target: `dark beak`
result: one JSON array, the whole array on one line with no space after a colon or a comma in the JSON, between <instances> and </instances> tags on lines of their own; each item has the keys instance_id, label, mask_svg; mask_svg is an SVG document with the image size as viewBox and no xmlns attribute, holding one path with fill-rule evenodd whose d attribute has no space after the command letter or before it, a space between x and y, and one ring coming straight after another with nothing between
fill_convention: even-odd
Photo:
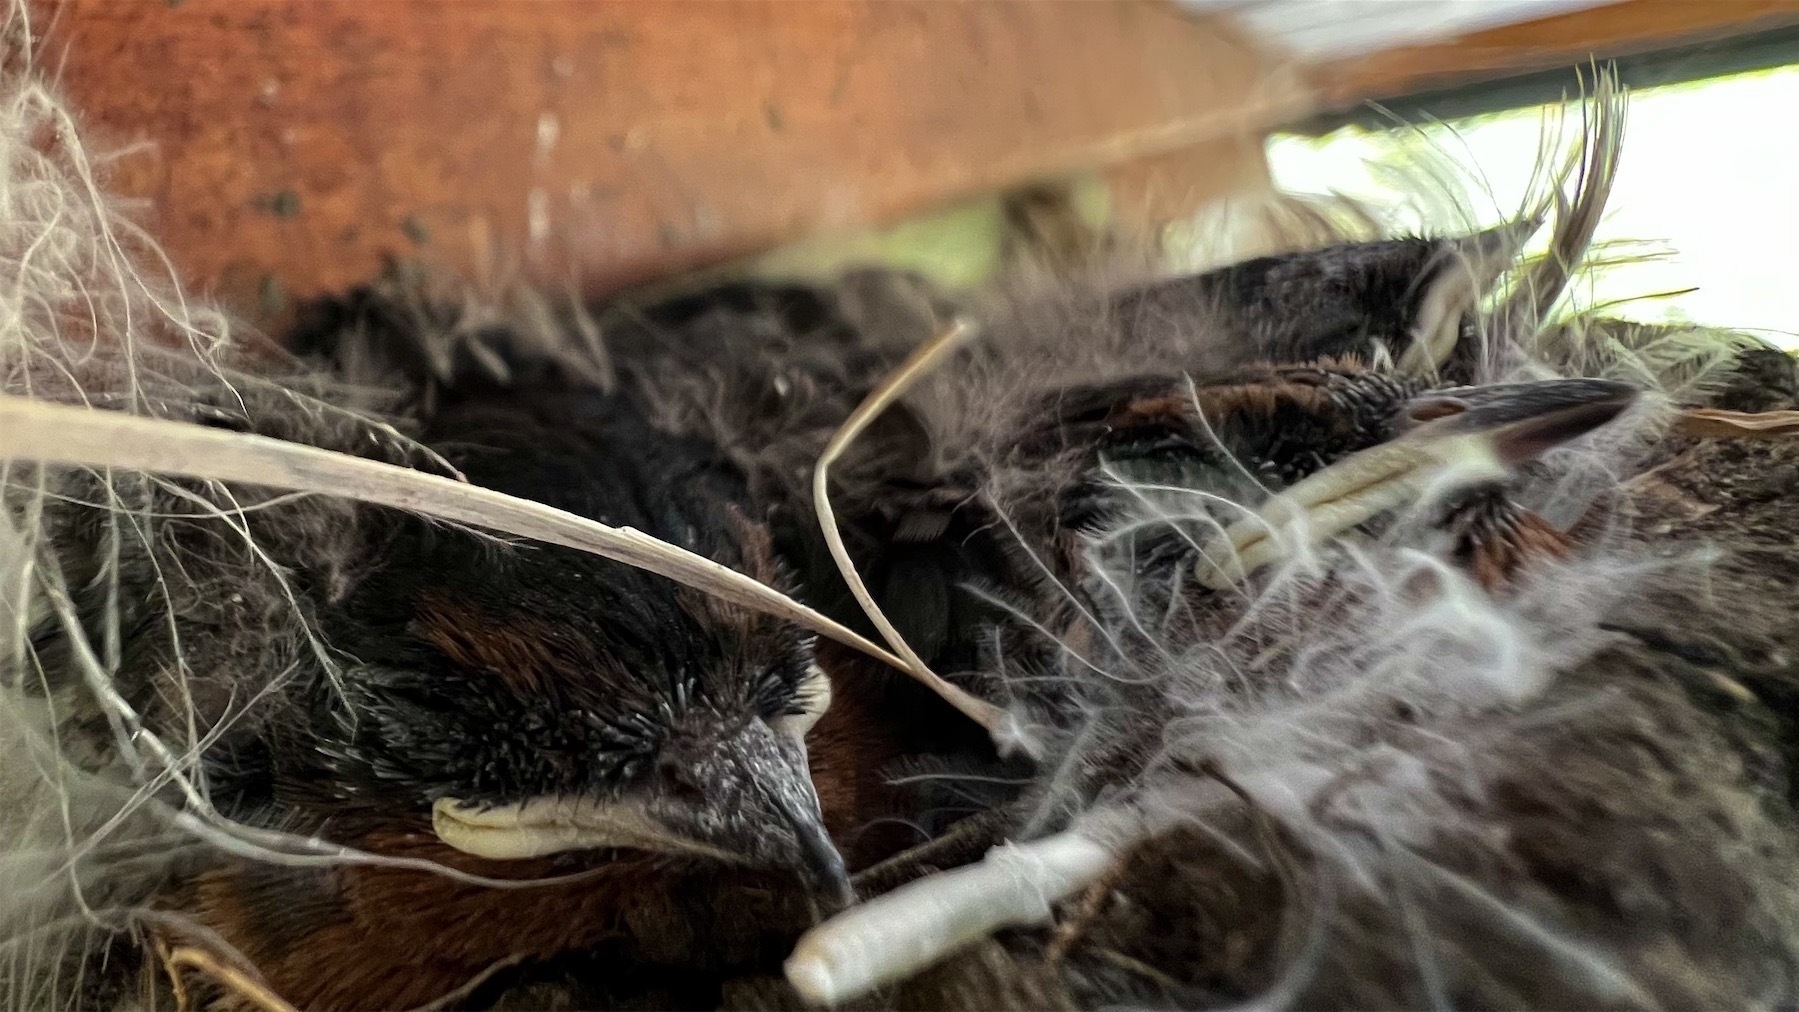
<instances>
[{"instance_id":1,"label":"dark beak","mask_svg":"<svg viewBox=\"0 0 1799 1012\"><path fill-rule=\"evenodd\" d=\"M1516 467L1613 420L1638 397L1635 388L1612 381L1577 379L1450 389L1415 398L1403 409L1396 438L1342 459L1271 498L1254 515L1235 522L1203 553L1198 578L1213 588L1228 586L1258 568L1292 556L1306 544L1314 544L1389 511L1409 507L1429 495L1504 480Z\"/></svg>"},{"instance_id":2,"label":"dark beak","mask_svg":"<svg viewBox=\"0 0 1799 1012\"><path fill-rule=\"evenodd\" d=\"M720 739L677 740L664 750L647 809L649 816L668 830L749 865L788 871L796 876L825 914L837 911L855 900L843 859L827 833L801 740L753 719L741 731Z\"/></svg>"},{"instance_id":3,"label":"dark beak","mask_svg":"<svg viewBox=\"0 0 1799 1012\"><path fill-rule=\"evenodd\" d=\"M790 816L798 847L790 866L799 876L804 886L822 907L821 913L831 914L850 906L856 898L849 879L843 858L825 829L815 810L811 814L801 813Z\"/></svg>"},{"instance_id":4,"label":"dark beak","mask_svg":"<svg viewBox=\"0 0 1799 1012\"><path fill-rule=\"evenodd\" d=\"M623 848L712 859L723 863L786 871L797 877L823 916L847 906L854 900L844 862L826 831L800 738L753 719L732 733L678 735L664 749L651 780L616 798L562 795L538 797L507 805L469 804L446 798L434 805L433 824L439 839L465 852L492 859L517 859L574 851Z\"/></svg>"},{"instance_id":5,"label":"dark beak","mask_svg":"<svg viewBox=\"0 0 1799 1012\"><path fill-rule=\"evenodd\" d=\"M1638 391L1623 383L1593 379L1572 379L1483 386L1438 391L1411 401L1406 410L1416 438L1447 438L1452 436L1478 434L1489 439L1495 456L1505 467L1513 468L1609 423L1636 401Z\"/></svg>"}]
</instances>

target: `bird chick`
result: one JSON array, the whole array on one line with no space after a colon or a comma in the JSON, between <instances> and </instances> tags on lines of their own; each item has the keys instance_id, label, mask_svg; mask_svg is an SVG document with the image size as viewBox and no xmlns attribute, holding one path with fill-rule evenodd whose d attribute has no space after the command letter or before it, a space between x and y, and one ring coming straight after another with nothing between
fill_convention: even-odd
<instances>
[{"instance_id":1,"label":"bird chick","mask_svg":"<svg viewBox=\"0 0 1799 1012\"><path fill-rule=\"evenodd\" d=\"M1369 367L1353 359L1327 359L1305 364L1251 366L1211 378L1155 377L1101 387L1061 391L1041 404L1041 423L1014 442L1014 451L987 488L1025 490L994 500L1016 530L1067 579L1080 580L1085 547L1067 534L1109 528L1171 496L1216 533L1185 531L1179 536L1190 545L1213 541L1232 558L1217 560L1201 580L1218 586L1301 550L1304 544L1280 536L1280 527L1304 528L1304 538L1314 545L1432 493L1443 506L1433 526L1457 534L1456 551L1496 587L1534 554L1566 551L1554 528L1505 497L1507 476L1547 451L1611 421L1636 399L1634 387L1606 380L1561 380L1451 388ZM1454 470L1455 490L1436 480Z\"/></svg>"},{"instance_id":2,"label":"bird chick","mask_svg":"<svg viewBox=\"0 0 1799 1012\"><path fill-rule=\"evenodd\" d=\"M1578 379L1446 388L1373 370L1353 361L1329 360L1308 365L1255 367L1204 383L1168 379L1067 396L1061 415L1021 445L1057 477L1050 508L1010 511L1007 529L1029 535L1030 553L1055 575L1047 589L1013 598L1011 613L996 621L997 655L1013 668L1134 665L1167 645L1226 636L1257 591L1237 586L1265 569L1330 571L1329 546L1384 535L1396 515L1410 515L1412 526L1399 536L1463 567L1489 590L1498 590L1532 565L1562 557L1572 549L1565 537L1509 493L1514 474L1547 452L1611 422L1637 399L1637 390L1618 382ZM1022 703L1057 725L1086 705L1066 694L1070 686L1107 685L1104 681L1020 678L1005 686Z\"/></svg>"},{"instance_id":3,"label":"bird chick","mask_svg":"<svg viewBox=\"0 0 1799 1012\"><path fill-rule=\"evenodd\" d=\"M1454 534L1459 559L1493 590L1535 558L1565 554L1568 542L1542 519L1511 501L1506 486L1519 467L1614 420L1638 395L1625 383L1583 379L1452 387L1369 367L1357 361L1328 359L1303 364L1262 364L1208 377L1165 376L1054 390L1021 416L1036 423L1009 438L1003 458L979 460L963 487L973 489L962 509L987 511L989 536L1009 539L1041 576L1014 584L995 621L990 664L1015 676L996 683L1066 759L1036 775L1011 807L1015 821L974 823L990 842L1034 838L1084 811L1109 824L1104 807L1141 805L1148 830L1105 825L1104 834L1160 833L1185 803L1142 786L1148 777L1187 777L1171 744L1183 678L1207 683L1206 692L1262 696L1246 672L1214 673L1200 660L1279 610L1232 586L1262 567L1292 559L1367 524L1429 502L1425 528ZM996 927L1029 922L1042 903L1104 868L1107 846L1050 836L1014 858L1006 851L935 892L921 891L873 905L811 935L789 964L789 977L811 1001L839 1001L912 970ZM889 923L912 923L918 939L899 950L880 939ZM1320 561L1308 595L1328 603L1331 564ZM1427 599L1446 591L1417 588L1403 594ZM1262 645L1272 657L1303 644Z\"/></svg>"},{"instance_id":4,"label":"bird chick","mask_svg":"<svg viewBox=\"0 0 1799 1012\"><path fill-rule=\"evenodd\" d=\"M1242 365L1257 361L1294 362L1337 356L1387 357L1420 365L1438 360L1446 349L1469 345L1476 303L1511 266L1541 221L1525 220L1463 236L1398 238L1379 241L1340 243L1313 250L1254 258L1200 274L1147 283L1110 296L1110 313L1126 342L1150 348L1170 342L1170 332L1190 331L1202 320L1208 332L1226 339L1214 343L1207 366Z\"/></svg>"},{"instance_id":5,"label":"bird chick","mask_svg":"<svg viewBox=\"0 0 1799 1012\"><path fill-rule=\"evenodd\" d=\"M921 950L882 943L886 925L905 923L907 939L950 935L968 948L882 993L882 1007L1284 1006L1349 1008L1466 1005L1552 1008L1779 1005L1793 992L1797 960L1791 749L1792 622L1779 612L1792 555L1779 490L1790 485L1792 445L1676 442L1674 459L1613 490L1624 500L1576 557L1504 595L1485 593L1441 560L1424 559L1412 532L1227 596L1182 580L1187 554L1116 553L1105 576L1085 583L1094 647L1051 668L1022 667L1020 679L1081 687L1061 759L1000 830L975 822L987 842L1021 841L969 866L874 900L802 943L789 974L803 994L845 997ZM1502 457L1589 429L1627 399L1613 384L1570 381L1456 392L1462 412L1406 419L1397 437L1296 482L1412 458L1383 452L1409 437L1435 443L1477 436ZM919 854L927 874L979 851L947 836ZM1179 586L1156 601L1129 580L1146 569ZM1489 527L1491 502L1471 507L1470 537ZM1181 609L1223 615L1212 624L1179 621ZM1697 535L1718 555L1687 556ZM985 939L996 920L1024 929ZM901 868L873 870L890 887Z\"/></svg>"},{"instance_id":6,"label":"bird chick","mask_svg":"<svg viewBox=\"0 0 1799 1012\"><path fill-rule=\"evenodd\" d=\"M978 318L984 336L882 418L833 472L836 514L858 569L893 624L934 669L950 672L992 698L990 643L1015 601L1081 578L1080 536L1117 510L1120 473L1184 481L1204 470L1203 487L1251 504L1335 459L1391 438L1400 403L1429 387L1390 368L1393 358L1470 333L1475 305L1534 226L1526 223L1464 237L1337 245L1121 289L1015 292L958 307L904 279L865 274L833 290L741 283L601 318L628 387L667 374L689 389L679 398L649 398L677 428L725 445L759 484L781 497L780 552L802 569L810 602L855 627L864 623L822 548L805 490L812 462L848 411L952 308ZM819 732L828 740L858 742L814 765L835 798L828 814L838 839L854 841L856 867L894 852L894 842L941 828L924 809L893 801L892 772L946 754L973 755L984 743L930 694L855 659L832 657L831 672L854 701ZM995 778L1020 772L995 765Z\"/></svg>"},{"instance_id":7,"label":"bird chick","mask_svg":"<svg viewBox=\"0 0 1799 1012\"><path fill-rule=\"evenodd\" d=\"M772 725L817 716L799 698L808 655L792 636L620 566L537 547L513 556L467 536L384 515L367 518L368 561L321 612L321 632L348 658L341 681L314 679L300 716L277 722L220 766L219 782L244 813L389 855L424 856L485 877L529 877L570 870L589 876L566 889L569 911L517 922L519 891L441 883L412 868L339 869L323 887L314 875L216 873L196 889L203 922L248 955L280 992L312 1005L433 1000L511 959L544 960L629 938L635 962L676 962L642 925L657 916L622 912L660 908L663 934L684 917L659 899L710 875L668 871L698 861L793 871L824 907L843 899L842 870L793 747ZM658 392L652 358L629 355L568 385L573 373L520 362L502 329L454 356L407 355L406 320L385 316L355 347L303 339L306 350L344 362L376 362L419 386L424 443L475 481L620 526L635 526L772 581L780 569L760 527L742 445L690 421L711 398ZM1418 242L1385 247L1369 257L1303 254L1291 263L1326 265L1306 276L1327 296L1336 262L1381 267L1379 283L1353 288L1350 302L1378 297L1408 272L1429 274L1401 285L1422 300L1351 334L1285 334L1268 346L1275 356L1300 354L1321 340L1362 348L1389 331L1396 345L1425 339L1416 322L1433 312L1459 326L1475 288L1446 272L1461 245ZM867 363L829 375L847 357L825 355L823 394L776 375L764 390L719 399L727 410L749 404L762 419L791 410L806 424L828 428L877 369ZM1260 465L1288 478L1388 433L1384 419L1363 425L1329 421L1342 446L1313 442L1308 461L1265 446ZM393 917L403 909L405 921L493 919L516 929L426 941ZM908 546L956 540L970 520L934 527L902 514L892 526ZM1016 582L979 548L942 554L959 572ZM318 958L361 945L360 972L312 984ZM960 511L954 486L927 472L910 480L938 510ZM396 952L424 947L445 964L428 973L389 974ZM312 895L304 909L331 912L301 924L269 913L270 905ZM457 377L472 364L510 377L493 390ZM1238 285L1239 269L1205 292L1214 301L1269 284ZM967 651L966 617L934 653ZM803 458L806 440L775 439L774 453ZM616 369L625 374L626 397L599 393ZM914 579L889 579L888 599L908 599ZM1085 529L1076 511L1051 525L1059 533ZM1289 284L1275 301L1305 320ZM1060 374L1045 377L1059 396L1079 395ZM796 388L823 410L789 409ZM651 323L683 318L683 307L664 308ZM1177 437L1200 444L1189 416ZM1034 498L1060 512L1063 495ZM1335 407L1357 404L1351 383ZM604 848L609 860L574 859Z\"/></svg>"},{"instance_id":8,"label":"bird chick","mask_svg":"<svg viewBox=\"0 0 1799 1012\"><path fill-rule=\"evenodd\" d=\"M829 684L813 662L811 639L791 624L727 604L624 564L549 545L518 545L372 508L355 518L361 554L343 590L316 601L316 629L338 664L282 684L256 734L229 736L210 765L229 814L393 858L424 858L465 874L461 881L413 864L287 868L244 861L214 867L169 901L230 946L281 997L303 1007L407 1008L456 994L495 968L577 952L605 955L623 980L656 965L681 975L778 956L785 936L850 899L844 863L825 831L803 739L830 702ZM555 379L528 386L463 380L437 391L419 439L473 482L620 527L633 527L775 585L785 578L741 474L707 442L660 432L623 398ZM696 977L678 1001L712 1001Z\"/></svg>"}]
</instances>

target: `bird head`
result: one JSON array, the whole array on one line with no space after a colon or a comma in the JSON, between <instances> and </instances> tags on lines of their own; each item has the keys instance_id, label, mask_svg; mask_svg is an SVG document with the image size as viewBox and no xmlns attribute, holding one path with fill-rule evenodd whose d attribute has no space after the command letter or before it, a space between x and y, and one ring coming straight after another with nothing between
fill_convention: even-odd
<instances>
[{"instance_id":1,"label":"bird head","mask_svg":"<svg viewBox=\"0 0 1799 1012\"><path fill-rule=\"evenodd\" d=\"M1628 385L1604 380L1571 379L1430 390L1399 396L1401 390L1380 386L1380 395L1358 406L1376 419L1365 446L1333 460L1314 458L1322 467L1269 497L1254 513L1229 522L1200 567L1200 581L1217 587L1391 511L1432 503L1443 505L1435 525L1456 530L1465 542L1458 548L1491 583L1502 582L1533 542L1559 553L1561 545L1548 525L1510 501L1505 488L1519 468L1613 420L1636 400L1637 391Z\"/></svg>"},{"instance_id":2,"label":"bird head","mask_svg":"<svg viewBox=\"0 0 1799 1012\"><path fill-rule=\"evenodd\" d=\"M1367 368L1354 360L1324 360L1307 365L1259 365L1203 383L1161 378L1065 399L1053 436L1054 446L1095 446L1096 473L1066 497L1063 515L1084 526L1101 527L1137 493L1121 496L1120 486L1188 489L1215 535L1202 547L1201 582L1220 587L1388 512L1428 501L1446 504L1437 526L1457 531L1476 562L1517 555L1521 540L1544 535L1543 525L1505 499L1506 484L1520 467L1614 419L1637 399L1635 388L1611 381L1580 379L1433 388L1427 381Z\"/></svg>"},{"instance_id":3,"label":"bird head","mask_svg":"<svg viewBox=\"0 0 1799 1012\"><path fill-rule=\"evenodd\" d=\"M443 844L484 859L509 860L620 851L665 860L695 858L791 872L826 906L848 901L844 863L826 834L808 769L805 734L829 704L829 682L813 662L811 639L790 623L726 603L624 564L549 545L500 545L473 532L441 529L411 517L388 517L367 574L326 623L333 647L346 655L338 677L318 680L298 752L315 759L289 781L290 793L341 819L345 810L426 820ZM566 404L545 412L577 423L562 433L532 425L531 412L513 407L480 424L470 420L455 431L479 451L444 444L471 479L620 526L638 527L771 583L781 582L764 529L744 516L734 476L699 448L649 433L612 429L607 415L583 417ZM588 440L632 447L631 455L593 452Z\"/></svg>"},{"instance_id":4,"label":"bird head","mask_svg":"<svg viewBox=\"0 0 1799 1012\"><path fill-rule=\"evenodd\" d=\"M1212 315L1211 328L1228 338L1238 360L1301 362L1327 356L1378 357L1383 351L1414 372L1433 372L1464 339L1478 302L1511 266L1542 221L1527 219L1467 235L1341 243L1317 249L1255 258L1196 275L1168 278L1123 293L1113 299L1113 318L1129 329L1138 346L1158 347L1158 329L1192 327L1197 314Z\"/></svg>"}]
</instances>

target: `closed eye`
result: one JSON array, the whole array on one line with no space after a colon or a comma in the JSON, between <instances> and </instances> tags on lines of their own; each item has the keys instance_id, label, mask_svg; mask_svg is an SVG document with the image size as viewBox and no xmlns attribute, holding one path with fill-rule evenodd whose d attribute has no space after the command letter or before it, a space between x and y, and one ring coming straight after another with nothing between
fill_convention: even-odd
<instances>
[{"instance_id":1,"label":"closed eye","mask_svg":"<svg viewBox=\"0 0 1799 1012\"><path fill-rule=\"evenodd\" d=\"M816 665L811 665L801 681L787 710L769 719L770 728L792 735L795 739L802 739L825 713L831 702L831 686L828 676Z\"/></svg>"}]
</instances>

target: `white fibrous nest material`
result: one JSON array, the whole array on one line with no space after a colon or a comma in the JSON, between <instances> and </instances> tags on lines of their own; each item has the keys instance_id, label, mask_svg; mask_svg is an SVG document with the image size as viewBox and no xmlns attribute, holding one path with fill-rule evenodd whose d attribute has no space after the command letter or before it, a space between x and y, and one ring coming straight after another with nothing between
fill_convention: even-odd
<instances>
[{"instance_id":1,"label":"white fibrous nest material","mask_svg":"<svg viewBox=\"0 0 1799 1012\"><path fill-rule=\"evenodd\" d=\"M1431 522L1457 482L1401 490L1396 515L1375 538L1311 542L1296 528L1275 536L1295 546L1272 571L1219 583L1235 599L1216 616L1196 616L1147 548L1159 538L1205 552L1236 521L1279 524L1278 514L1201 491L1115 476L1127 516L1086 539L1085 584L1067 588L1063 625L1017 611L1047 650L1008 668L1019 700L1051 699L1052 727L1036 729L1045 765L1001 846L980 863L915 880L812 931L787 964L788 980L812 1002L852 1001L936 964L935 979L954 979L955 957L1004 931L1063 922L1046 948L1052 963L1068 958L1067 940L1107 904L1173 930L1156 880L1130 882L1132 861L1167 860L1158 840L1210 841L1246 876L1273 875L1281 882L1282 957L1260 974L1254 1007L1482 1003L1495 994L1519 1001L1651 1007L1675 995L1760 999L1782 992L1785 969L1744 977L1749 952L1685 930L1678 912L1648 928L1643 950L1622 925L1578 924L1518 864L1519 804L1553 806L1565 821L1660 818L1657 806L1711 813L1729 827L1645 846L1593 880L1593 890L1633 888L1635 876L1677 879L1672 904L1691 901L1715 859L1738 863L1742 887L1767 891L1730 923L1768 932L1767 947L1793 959L1793 868L1763 851L1790 830L1790 814L1753 814L1759 789L1724 754L1700 707L1654 682L1620 630L1658 594L1701 594L1726 615L1743 600L1710 584L1715 552L1695 543L1654 544L1614 517L1634 480L1658 460L1672 405L1703 403L1730 380L1756 339L1695 328L1637 326L1587 317L1562 301L1604 208L1622 141L1622 98L1603 77L1572 157L1549 174L1542 204L1520 216L1552 218L1551 252L1518 268L1477 316L1470 370L1480 383L1588 375L1626 380L1650 393L1635 410L1580 445L1556 450L1511 484L1514 499L1561 529L1585 525L1583 550L1497 593L1447 562ZM1627 772L1623 728L1664 722L1692 755L1655 782ZM1360 235L1371 217L1325 203L1300 206L1293 221L1310 229L1338 214ZM1136 969L1180 1002L1182 967ZM1744 613L1744 637L1787 637L1759 610ZM1396 363L1424 373L1453 364L1451 347ZM1635 781L1639 795L1582 798L1582 791ZM1496 967L1518 957L1536 970L1526 985ZM1021 702L1021 723L1044 711Z\"/></svg>"},{"instance_id":2,"label":"white fibrous nest material","mask_svg":"<svg viewBox=\"0 0 1799 1012\"><path fill-rule=\"evenodd\" d=\"M149 895L199 849L216 847L285 862L327 860L335 849L273 831L233 825L213 811L198 755L207 742L242 720L257 700L233 696L216 672L239 668L261 692L273 691L301 656L327 663L281 567L272 564L259 541L314 542L306 551L323 560L342 548L343 504L259 489L245 495L209 480L183 482L112 470L40 466L29 461L54 438L79 435L54 424L43 432L37 409L125 421L241 425L328 446L381 446L397 460L417 451L373 414L380 401L311 383L273 348L244 348L224 314L183 294L156 246L100 189L105 163L88 151L75 119L34 64L30 23L21 4L10 6L0 40L0 253L9 281L0 297L0 385L9 419L4 512L0 517L0 581L6 631L0 695L0 898L0 975L8 1008L86 1007L107 945L171 918L146 906ZM156 660L186 690L182 698L148 698L119 681L125 633L135 623L147 624ZM215 520L236 546L209 546L179 536L182 517ZM98 547L92 569L67 571L58 547L74 542ZM217 635L186 640L179 633L209 629Z\"/></svg>"},{"instance_id":3,"label":"white fibrous nest material","mask_svg":"<svg viewBox=\"0 0 1799 1012\"><path fill-rule=\"evenodd\" d=\"M316 634L293 570L318 574L328 597L356 564L357 502L409 509L448 523L590 550L782 616L924 678L933 677L894 635L890 652L767 588L637 534L471 487L387 417L389 393L328 382L276 348L237 338L226 316L185 296L154 243L105 197L75 121L36 71L22 8L0 38L0 261L0 450L8 461L0 528L0 809L0 998L8 1008L92 1007L108 946L141 944L150 932L226 955L205 930L151 900L190 865L224 853L288 866L359 862L420 865L228 818L215 808L202 751L299 717L282 709L281 689L303 673L334 678L339 660ZM1169 605L1177 590L1143 581L1135 547L1149 532L1211 546L1230 522L1265 508L1117 476L1129 518L1083 535L1088 583L1064 588L1059 620L1022 615L1052 660L1016 666L998 657L989 680L1013 706L1003 727L987 703L964 710L1038 750L1038 774L1007 820L1012 842L978 863L895 890L820 928L797 949L788 976L808 998L845 1000L916 972L1008 927L1035 928L1134 852L1177 830L1198 828L1253 867L1276 867L1281 857L1252 853L1241 830L1245 808L1306 864L1312 921L1295 920L1283 960L1257 993L1269 1006L1295 1002L1334 961L1410 960L1430 1001L1453 1005L1442 966L1466 952L1438 953L1418 917L1451 903L1590 997L1629 1006L1654 1002L1616 950L1534 913L1529 896L1494 894L1476 864L1502 858L1508 826L1488 816L1487 800L1522 769L1550 768L1538 731L1607 703L1581 671L1612 642L1607 623L1648 585L1704 566L1698 551L1650 558L1622 524L1593 532L1591 552L1544 568L1499 596L1444 561L1428 524L1448 488L1423 487L1371 536L1313 542L1227 588L1229 620L1206 626ZM1555 253L1519 267L1478 312L1474 353L1424 341L1379 364L1424 379L1456 363L1482 382L1564 375L1608 375L1665 391L1591 441L1549 454L1515 485L1516 500L1563 528L1604 510L1645 464L1672 404L1704 399L1748 340L1697 330L1623 328L1567 317L1562 293L1602 208L1620 142L1622 99L1606 81L1579 142L1545 160L1544 185L1520 220L1550 219ZM1051 299L994 330L1001 354L915 381L905 397L951 468L991 468L984 493L1004 509L1035 486L994 466L1023 388L1115 379L1134 368L1123 340L1076 345ZM550 342L599 386L616 381L597 336L528 302L471 308ZM1373 216L1294 204L1288 220L1313 243L1374 237ZM1405 926L1345 945L1331 909ZM1166 338L1169 355L1202 354L1203 329ZM1776 836L1753 813L1743 815L1745 849Z\"/></svg>"},{"instance_id":4,"label":"white fibrous nest material","mask_svg":"<svg viewBox=\"0 0 1799 1012\"><path fill-rule=\"evenodd\" d=\"M878 646L760 583L655 539L463 483L459 474L384 418L398 395L332 382L254 335L241 340L225 314L184 294L154 241L106 196L76 120L36 67L25 5L13 5L0 38L0 254L11 280L0 300L0 453L6 460L6 511L0 515L0 600L6 633L0 701L0 801L12 815L0 822L0 980L8 1008L87 1007L108 944L142 938L146 929L219 952L204 928L149 903L190 862L218 852L289 865L361 862L419 866L224 817L213 804L202 752L285 719L280 690L306 671L336 679L339 660L313 630L307 595L293 583L296 568L322 578L329 595L357 562L357 502L390 506L493 532L535 538L631 563L748 607L773 612L895 664ZM505 314L520 342L544 331L540 303L528 299ZM557 350L609 381L578 325ZM465 306L464 327L505 308Z\"/></svg>"}]
</instances>

